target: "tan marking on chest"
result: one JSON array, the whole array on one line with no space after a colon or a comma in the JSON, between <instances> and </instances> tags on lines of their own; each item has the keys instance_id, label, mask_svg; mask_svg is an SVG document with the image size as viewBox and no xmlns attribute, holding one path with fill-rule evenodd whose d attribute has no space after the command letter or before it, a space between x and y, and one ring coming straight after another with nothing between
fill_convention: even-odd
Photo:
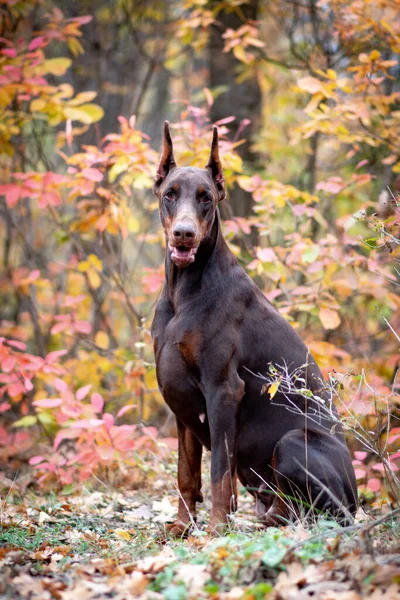
<instances>
[{"instance_id":1,"label":"tan marking on chest","mask_svg":"<svg viewBox=\"0 0 400 600\"><path fill-rule=\"evenodd\" d=\"M193 331L189 331L184 334L181 340L178 345L182 356L187 364L192 365L198 364L200 352L200 347L202 340L201 332L198 329Z\"/></svg>"}]
</instances>

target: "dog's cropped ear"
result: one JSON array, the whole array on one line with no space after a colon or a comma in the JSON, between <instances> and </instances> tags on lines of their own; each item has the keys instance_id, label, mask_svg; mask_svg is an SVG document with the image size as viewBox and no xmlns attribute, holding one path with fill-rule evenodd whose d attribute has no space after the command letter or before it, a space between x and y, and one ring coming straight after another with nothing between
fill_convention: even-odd
<instances>
[{"instance_id":1,"label":"dog's cropped ear","mask_svg":"<svg viewBox=\"0 0 400 600\"><path fill-rule=\"evenodd\" d=\"M211 146L210 156L206 167L211 173L213 181L217 189L219 201L222 201L226 196L224 178L221 163L219 158L218 135L218 129L215 125L213 128L213 136Z\"/></svg>"},{"instance_id":2,"label":"dog's cropped ear","mask_svg":"<svg viewBox=\"0 0 400 600\"><path fill-rule=\"evenodd\" d=\"M171 137L169 129L169 122L165 120L164 125L163 137L162 150L160 160L157 170L155 181L153 188L153 192L156 194L158 191L160 186L166 178L172 169L176 168L176 164L173 152L173 146Z\"/></svg>"}]
</instances>

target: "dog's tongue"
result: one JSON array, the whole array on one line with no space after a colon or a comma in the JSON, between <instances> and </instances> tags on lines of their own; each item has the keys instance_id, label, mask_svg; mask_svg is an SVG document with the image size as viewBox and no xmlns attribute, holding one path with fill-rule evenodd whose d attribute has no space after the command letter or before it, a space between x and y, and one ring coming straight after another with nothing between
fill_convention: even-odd
<instances>
[{"instance_id":1,"label":"dog's tongue","mask_svg":"<svg viewBox=\"0 0 400 600\"><path fill-rule=\"evenodd\" d=\"M171 251L171 259L179 266L185 266L193 262L194 262L197 248L187 248L183 246L178 247L170 247Z\"/></svg>"}]
</instances>

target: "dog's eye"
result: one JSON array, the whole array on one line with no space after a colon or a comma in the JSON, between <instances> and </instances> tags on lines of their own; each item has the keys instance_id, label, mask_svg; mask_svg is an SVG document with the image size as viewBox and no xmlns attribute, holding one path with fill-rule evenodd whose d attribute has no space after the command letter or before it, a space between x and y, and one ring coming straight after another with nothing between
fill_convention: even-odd
<instances>
[{"instance_id":1,"label":"dog's eye","mask_svg":"<svg viewBox=\"0 0 400 600\"><path fill-rule=\"evenodd\" d=\"M170 190L165 193L164 197L169 200L173 200L175 197L175 192L172 190Z\"/></svg>"},{"instance_id":2,"label":"dog's eye","mask_svg":"<svg viewBox=\"0 0 400 600\"><path fill-rule=\"evenodd\" d=\"M211 202L212 201L211 196L207 193L205 193L201 195L200 199L203 204L206 204Z\"/></svg>"}]
</instances>

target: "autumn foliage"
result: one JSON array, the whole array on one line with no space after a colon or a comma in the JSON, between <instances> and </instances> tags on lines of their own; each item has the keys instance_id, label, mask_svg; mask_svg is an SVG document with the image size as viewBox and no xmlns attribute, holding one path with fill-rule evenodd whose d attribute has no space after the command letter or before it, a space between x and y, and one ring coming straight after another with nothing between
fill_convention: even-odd
<instances>
[{"instance_id":1,"label":"autumn foliage","mask_svg":"<svg viewBox=\"0 0 400 600\"><path fill-rule=\"evenodd\" d=\"M104 111L96 101L96 90L75 92L68 75L84 50L85 28L92 16L66 18L58 7L45 10L41 1L0 1L3 22L0 43L1 300L0 351L0 459L10 465L29 460L41 484L71 485L95 475L121 477L139 466L147 451L162 453L175 442L142 423L162 426L164 410L157 388L149 329L154 304L161 286L164 241L151 189L158 156L157 144L138 128L135 116L119 116L119 130L100 132ZM360 490L369 501L395 503L399 496L398 410L400 383L397 376L400 339L400 207L394 178L400 171L400 92L394 81L399 66L400 44L399 0L318 2L319 29L330 28L333 42L328 55L322 42L313 45L309 5L297 3L298 21L304 23L304 39L290 59L272 56L266 40L278 21L289 28L291 2L284 0L265 10L269 18L255 22L244 18L240 27L221 31L225 51L236 59L238 81L256 78L264 95L262 126L252 142L262 161L256 168L240 157L248 122L237 123L227 106L225 117L217 121L221 138L221 155L228 189L238 188L252 196L253 212L240 218L226 206L221 208L226 236L235 254L271 301L301 334L319 363L337 400L352 447ZM215 98L222 92L203 85L194 103L177 78L171 111L176 117L173 127L178 163L203 167L207 159ZM199 57L205 51L210 29L225 10L236 11L243 2L220 3L187 1L184 16L174 21L174 35L164 57L166 68L179 70L172 57L190 46ZM40 10L40 27L26 27L34 10ZM80 138L94 128L96 143L82 144ZM272 385L281 386L283 375L278 373ZM142 16L152 24L156 13Z\"/></svg>"}]
</instances>

